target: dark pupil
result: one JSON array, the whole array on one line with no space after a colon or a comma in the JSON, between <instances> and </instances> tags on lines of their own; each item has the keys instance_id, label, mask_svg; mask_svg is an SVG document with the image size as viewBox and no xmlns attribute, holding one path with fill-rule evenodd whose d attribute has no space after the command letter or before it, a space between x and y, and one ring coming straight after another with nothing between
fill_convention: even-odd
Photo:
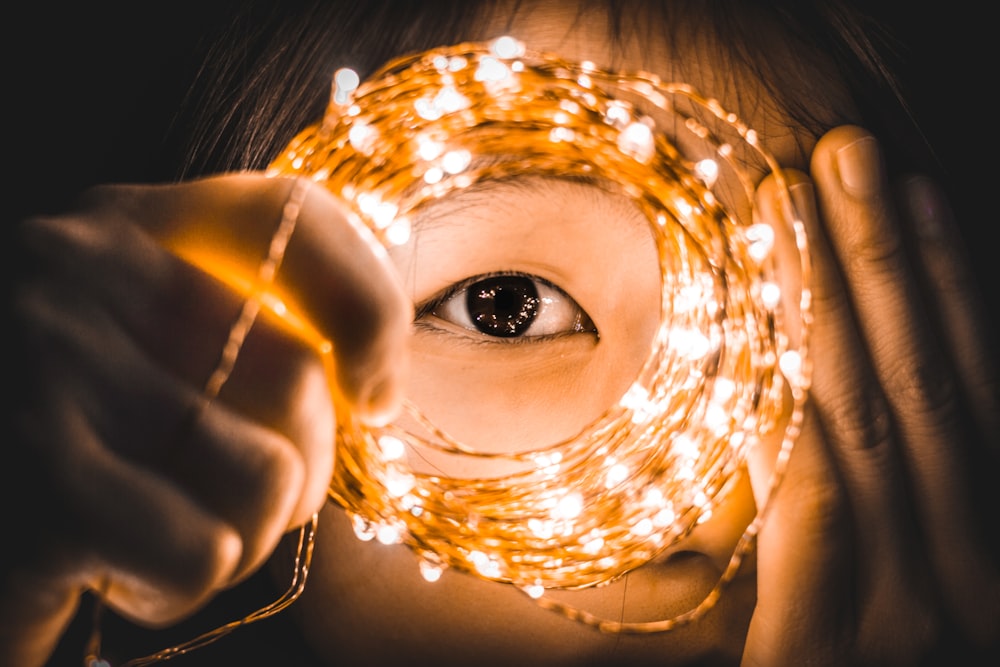
<instances>
[{"instance_id":1,"label":"dark pupil","mask_svg":"<svg viewBox=\"0 0 1000 667\"><path fill-rule=\"evenodd\" d=\"M488 335L500 337L514 337L522 335L530 326L538 313L540 301L533 280L519 276L500 276L487 279L474 284L467 290L467 306L469 314L479 331Z\"/></svg>"}]
</instances>

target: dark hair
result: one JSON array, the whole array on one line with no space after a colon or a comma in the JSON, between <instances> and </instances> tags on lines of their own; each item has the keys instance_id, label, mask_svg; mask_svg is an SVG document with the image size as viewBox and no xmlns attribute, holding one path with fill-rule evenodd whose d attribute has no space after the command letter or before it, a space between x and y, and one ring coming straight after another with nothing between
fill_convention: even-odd
<instances>
[{"instance_id":1,"label":"dark hair","mask_svg":"<svg viewBox=\"0 0 1000 667\"><path fill-rule=\"evenodd\" d=\"M204 64L172 129L180 152L169 159L182 165L176 177L264 167L298 130L320 117L327 101L332 73L338 66L351 65L363 75L394 56L481 35L481 18L498 4L491 0L372 1L361 2L329 0L312 2L256 2L243 6L206 52ZM780 0L772 2L719 0L640 2L625 0L586 0L580 10L604 8L613 44L640 30L694 26L732 66L761 80L782 108L814 135L843 122L862 122L891 145L890 155L927 168L927 154L891 70L894 43L878 21L850 1ZM804 95L820 63L834 67L861 116L851 117L831 108L832 116L816 117L816 96L829 93L817 88ZM777 45L770 38L776 34L784 36L785 42ZM674 42L674 35L664 34L664 39Z\"/></svg>"}]
</instances>

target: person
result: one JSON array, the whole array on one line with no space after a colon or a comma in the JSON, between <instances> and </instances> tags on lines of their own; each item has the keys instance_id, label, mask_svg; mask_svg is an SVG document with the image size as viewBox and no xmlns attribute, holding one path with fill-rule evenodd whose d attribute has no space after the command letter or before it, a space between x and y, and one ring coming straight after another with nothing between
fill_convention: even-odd
<instances>
[{"instance_id":1,"label":"person","mask_svg":"<svg viewBox=\"0 0 1000 667\"><path fill-rule=\"evenodd\" d=\"M912 124L870 17L851 3L526 2L349 2L258 3L205 16L208 47L179 113L164 121L162 107L140 106L139 124L121 127L126 140L85 173L48 169L39 190L24 190L5 244L9 341L7 465L2 468L4 526L11 537L0 562L0 662L14 666L78 664L85 652L95 608L102 608L103 653L113 665L178 643L266 604L280 594L292 569L296 529L320 512L306 590L286 611L177 658L178 664L243 664L858 665L994 664L1000 653L1000 563L992 534L998 430L997 376L988 307L963 244L947 181ZM513 588L449 570L434 584L422 581L407 548L357 540L344 512L326 498L334 461L335 394L362 419L379 425L397 417L403 395L416 390L471 439L545 438L573 425L617 391L641 357L654 324L647 242L620 229L631 224L619 205L575 182L515 186L461 201L455 221L418 232L433 261L373 253L333 195L316 186L304 192L295 229L275 281L334 345L334 378L313 345L266 315L255 321L217 398L205 406L202 390L245 298L204 270L187 251L205 249L252 268L261 258L294 185L261 173L297 132L323 115L333 69L346 61L364 74L395 55L504 33L538 49L618 70L645 70L713 92L757 130L785 168L809 235L814 266L813 383L796 445L749 562L705 617L664 634L608 634L540 608ZM773 459L751 456L738 491L673 552L606 586L554 594L608 618L641 620L674 616L693 606L718 579L769 478ZM509 345L468 323L459 298L476 283L510 275L559 297L546 336ZM465 385L426 386L426 378L448 378L483 368L492 410L448 410ZM503 371L547 351L589 360L598 337L614 352L585 375L551 361L533 376ZM68 120L51 128L53 151L66 132L87 132ZM145 101L161 101L175 83L166 77ZM33 155L59 163L32 134ZM166 125L167 140L138 141L156 131ZM548 396L541 410L519 397ZM562 389L593 386L593 396Z\"/></svg>"}]
</instances>

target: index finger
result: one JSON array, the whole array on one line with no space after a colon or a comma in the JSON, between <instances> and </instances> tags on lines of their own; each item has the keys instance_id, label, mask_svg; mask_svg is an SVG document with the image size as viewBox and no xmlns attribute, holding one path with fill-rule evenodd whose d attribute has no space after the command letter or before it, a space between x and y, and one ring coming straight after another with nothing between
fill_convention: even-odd
<instances>
[{"instance_id":1,"label":"index finger","mask_svg":"<svg viewBox=\"0 0 1000 667\"><path fill-rule=\"evenodd\" d=\"M330 192L309 183L295 214L295 226L268 294L277 298L276 314L319 347L330 344L339 392L365 420L382 423L392 417L400 402L407 355L406 339L412 317L412 304L406 296L384 249ZM140 225L167 248L233 287L249 294L284 214L296 180L252 174L236 174L204 178L178 186L153 187L110 186L90 193L90 203L99 207L114 199L114 214Z\"/></svg>"}]
</instances>

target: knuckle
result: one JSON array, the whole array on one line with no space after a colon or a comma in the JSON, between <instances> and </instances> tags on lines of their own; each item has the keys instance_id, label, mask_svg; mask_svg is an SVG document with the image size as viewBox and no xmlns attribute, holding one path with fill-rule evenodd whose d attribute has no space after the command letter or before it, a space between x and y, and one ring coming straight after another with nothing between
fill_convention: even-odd
<instances>
[{"instance_id":1,"label":"knuckle","mask_svg":"<svg viewBox=\"0 0 1000 667\"><path fill-rule=\"evenodd\" d=\"M886 449L893 438L893 426L890 412L887 403L880 393L869 391L846 391L827 405L825 411L828 416L829 431L841 441L859 451L868 450L872 451Z\"/></svg>"},{"instance_id":2,"label":"knuckle","mask_svg":"<svg viewBox=\"0 0 1000 667\"><path fill-rule=\"evenodd\" d=\"M936 359L926 358L904 362L891 374L893 391L906 406L917 406L924 414L937 415L951 414L957 407L957 386L954 378L944 371L941 364Z\"/></svg>"},{"instance_id":3,"label":"knuckle","mask_svg":"<svg viewBox=\"0 0 1000 667\"><path fill-rule=\"evenodd\" d=\"M894 218L888 208L889 202L881 202L876 205L871 217L865 218L863 223L853 226L851 236L846 239L843 250L845 265L860 275L866 275L873 271L892 273L898 271L907 254L906 243L896 224L888 224L884 221Z\"/></svg>"},{"instance_id":4,"label":"knuckle","mask_svg":"<svg viewBox=\"0 0 1000 667\"><path fill-rule=\"evenodd\" d=\"M836 322L853 316L850 303L843 291L837 287L838 282L832 278L817 280L812 292L812 306L813 314L818 324L829 322Z\"/></svg>"},{"instance_id":5,"label":"knuckle","mask_svg":"<svg viewBox=\"0 0 1000 667\"><path fill-rule=\"evenodd\" d=\"M851 248L848 254L848 261L861 272L869 272L873 270L881 270L891 273L896 272L905 254L903 239L897 234L870 234Z\"/></svg>"},{"instance_id":6,"label":"knuckle","mask_svg":"<svg viewBox=\"0 0 1000 667\"><path fill-rule=\"evenodd\" d=\"M109 602L121 610L152 624L171 624L191 612L227 585L232 571L235 538L231 530L220 523L218 529L198 531L199 544L194 548L175 547L164 552L161 558L165 565L150 573L134 573L116 568L110 574L110 586L107 592Z\"/></svg>"}]
</instances>

